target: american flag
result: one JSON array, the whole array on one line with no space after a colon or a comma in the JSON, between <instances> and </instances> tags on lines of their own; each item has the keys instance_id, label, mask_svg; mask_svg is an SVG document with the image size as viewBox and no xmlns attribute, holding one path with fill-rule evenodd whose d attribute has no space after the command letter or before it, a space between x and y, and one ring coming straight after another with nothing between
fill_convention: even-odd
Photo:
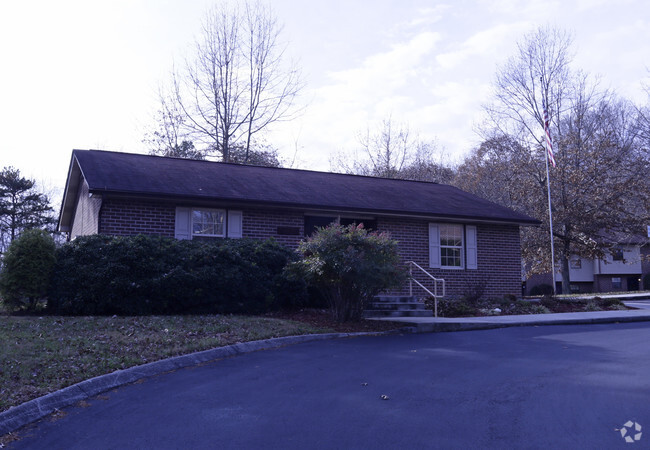
<instances>
[{"instance_id":1,"label":"american flag","mask_svg":"<svg viewBox=\"0 0 650 450\"><path fill-rule=\"evenodd\" d=\"M553 150L551 137L550 132L550 126L548 113L545 101L543 101L543 111L544 129L546 138L547 150L548 159L553 167L556 167Z\"/></svg>"}]
</instances>

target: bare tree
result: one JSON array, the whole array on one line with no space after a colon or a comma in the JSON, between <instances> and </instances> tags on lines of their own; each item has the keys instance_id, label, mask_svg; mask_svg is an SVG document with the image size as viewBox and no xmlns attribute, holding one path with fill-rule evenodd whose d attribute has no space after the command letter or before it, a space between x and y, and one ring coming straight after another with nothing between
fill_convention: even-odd
<instances>
[{"instance_id":1,"label":"bare tree","mask_svg":"<svg viewBox=\"0 0 650 450\"><path fill-rule=\"evenodd\" d=\"M197 40L193 58L188 58L182 71L175 71L172 79L174 103L173 114L181 113L180 129L207 154L219 155L224 162L230 161L230 150L234 145L244 149L244 163L248 160L255 136L267 128L272 123L293 118L295 114L293 108L295 99L302 87L299 71L294 67L286 68L284 58L285 49L279 39L282 28L269 8L257 3L246 3L241 7L236 4L220 3L209 11L203 23L200 36Z\"/></svg>"},{"instance_id":2,"label":"bare tree","mask_svg":"<svg viewBox=\"0 0 650 450\"><path fill-rule=\"evenodd\" d=\"M390 116L372 131L370 127L358 135L359 149L352 155L339 154L331 163L334 170L355 174L436 182L450 182L453 178L453 169L439 161L435 161L435 156L440 153L435 142L424 142L411 132L407 124L396 123Z\"/></svg>"},{"instance_id":3,"label":"bare tree","mask_svg":"<svg viewBox=\"0 0 650 450\"><path fill-rule=\"evenodd\" d=\"M380 127L372 133L369 127L364 134L359 134L358 138L363 153L368 158L368 162L364 165L359 165L360 171L366 171L371 175L386 177L394 177L403 168L407 161L409 154L409 146L413 145L412 139L409 129L407 125L396 125L390 117L383 120Z\"/></svg>"},{"instance_id":4,"label":"bare tree","mask_svg":"<svg viewBox=\"0 0 650 450\"><path fill-rule=\"evenodd\" d=\"M425 142L419 141L415 147L415 151L407 165L398 173L398 178L410 180L423 181L446 184L452 184L455 178L456 170L456 165L451 159L450 155L434 141Z\"/></svg>"},{"instance_id":5,"label":"bare tree","mask_svg":"<svg viewBox=\"0 0 650 450\"><path fill-rule=\"evenodd\" d=\"M518 53L497 73L495 85L495 102L485 108L492 120L484 130L486 141L471 156L460 169L459 186L480 193L493 200L524 211L544 221L540 230L526 230L523 236L524 256L540 270L550 271L548 213L546 199L546 181L543 117L543 101L548 105L555 157L558 166L550 170L550 182L553 201L553 235L562 273L563 291L570 283L568 258L573 254L589 257L600 256L615 237L639 232L644 221L648 220L648 204L641 198L648 195L649 168L646 147L640 138L640 117L627 101L619 99L612 93L602 90L585 75L569 69L571 36L556 29L542 28L526 36L518 48ZM503 193L496 194L495 183Z\"/></svg>"},{"instance_id":6,"label":"bare tree","mask_svg":"<svg viewBox=\"0 0 650 450\"><path fill-rule=\"evenodd\" d=\"M573 39L570 34L554 28L539 28L535 32L528 34L518 46L517 54L509 59L505 65L497 72L495 82L495 101L485 107L489 119L488 134L492 136L497 132L515 138L527 147L543 150L543 134L538 131L543 125L543 102L547 104L554 128L554 134L558 134L559 121L555 120L564 112L567 100L571 97L574 80L570 67L571 57L570 50Z\"/></svg>"},{"instance_id":7,"label":"bare tree","mask_svg":"<svg viewBox=\"0 0 650 450\"><path fill-rule=\"evenodd\" d=\"M163 89L159 88L159 93L160 107L156 114L155 123L151 131L145 134L143 141L149 148L150 154L154 155L192 159L204 159L206 155L200 150L195 148L194 144L184 132L185 117L181 108L174 95L165 94Z\"/></svg>"}]
</instances>

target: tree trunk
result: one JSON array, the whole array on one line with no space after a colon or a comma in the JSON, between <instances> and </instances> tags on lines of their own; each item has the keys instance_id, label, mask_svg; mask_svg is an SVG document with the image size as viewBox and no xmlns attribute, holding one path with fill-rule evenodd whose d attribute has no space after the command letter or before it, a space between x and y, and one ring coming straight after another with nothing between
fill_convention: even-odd
<instances>
[{"instance_id":1,"label":"tree trunk","mask_svg":"<svg viewBox=\"0 0 650 450\"><path fill-rule=\"evenodd\" d=\"M230 162L229 145L229 138L226 134L223 138L222 143L222 158L223 162L228 163Z\"/></svg>"},{"instance_id":2,"label":"tree trunk","mask_svg":"<svg viewBox=\"0 0 650 450\"><path fill-rule=\"evenodd\" d=\"M563 252L561 259L561 264L562 286L560 293L565 294L570 294L570 281L569 262L569 258L567 254Z\"/></svg>"},{"instance_id":3,"label":"tree trunk","mask_svg":"<svg viewBox=\"0 0 650 450\"><path fill-rule=\"evenodd\" d=\"M570 271L569 267L570 247L570 241L567 236L569 227L565 224L564 229L565 236L562 239L562 249L560 255L561 273L562 279L562 283L561 294L570 294Z\"/></svg>"}]
</instances>

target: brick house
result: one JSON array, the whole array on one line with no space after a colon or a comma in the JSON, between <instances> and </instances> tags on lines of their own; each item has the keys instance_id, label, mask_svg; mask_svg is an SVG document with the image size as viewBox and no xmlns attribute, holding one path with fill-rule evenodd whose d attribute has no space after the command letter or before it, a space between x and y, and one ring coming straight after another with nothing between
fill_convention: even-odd
<instances>
[{"instance_id":1,"label":"brick house","mask_svg":"<svg viewBox=\"0 0 650 450\"><path fill-rule=\"evenodd\" d=\"M478 285L483 285L486 296L521 295L521 260L519 226L538 226L538 221L450 186L440 184L290 169L259 167L133 154L91 150L73 150L58 226L71 240L77 236L98 233L113 235L153 234L184 239L241 238L272 239L293 248L317 227L336 222L343 224L362 223L368 228L388 232L398 243L403 261L415 261L435 276L446 280L448 296L458 296Z\"/></svg>"}]
</instances>

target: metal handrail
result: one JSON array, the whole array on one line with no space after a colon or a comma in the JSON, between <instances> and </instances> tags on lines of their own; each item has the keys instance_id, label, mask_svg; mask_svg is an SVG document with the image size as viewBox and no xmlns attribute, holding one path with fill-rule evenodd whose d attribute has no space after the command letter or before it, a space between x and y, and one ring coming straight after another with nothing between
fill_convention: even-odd
<instances>
[{"instance_id":1,"label":"metal handrail","mask_svg":"<svg viewBox=\"0 0 650 450\"><path fill-rule=\"evenodd\" d=\"M434 317L438 317L437 313L438 305L438 298L443 298L445 295L446 286L445 288L445 280L440 278L436 278L423 268L419 265L413 261L408 261L405 263L409 265L409 288L410 296L413 297L413 282L414 282L430 295L434 298ZM434 291L432 292L430 290L417 280L413 278L413 268L414 266L422 272L431 278L434 282L433 287ZM438 285L440 282L442 289L442 294L438 296Z\"/></svg>"}]
</instances>

